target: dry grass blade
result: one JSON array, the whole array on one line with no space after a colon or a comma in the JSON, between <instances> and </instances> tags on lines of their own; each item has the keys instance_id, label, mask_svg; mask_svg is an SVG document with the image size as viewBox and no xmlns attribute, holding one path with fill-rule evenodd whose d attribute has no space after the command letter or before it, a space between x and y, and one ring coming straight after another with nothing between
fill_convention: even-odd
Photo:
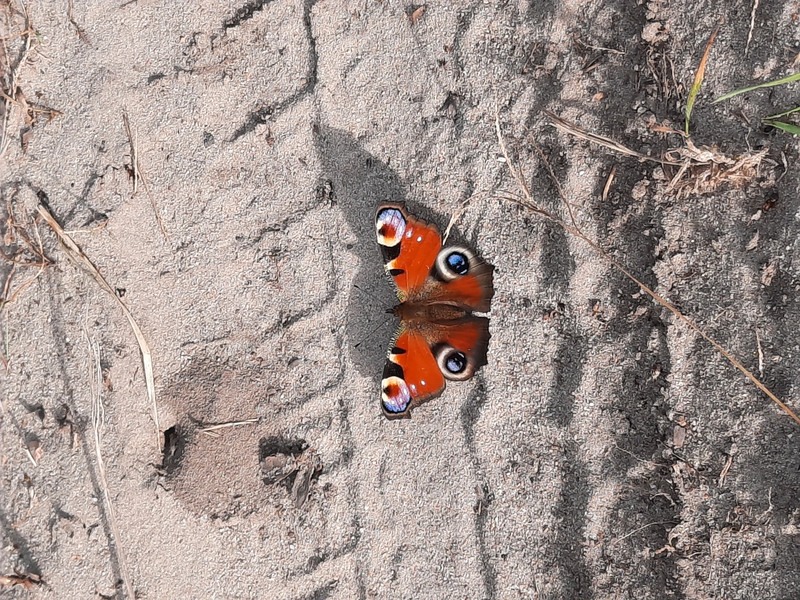
<instances>
[{"instance_id":1,"label":"dry grass blade","mask_svg":"<svg viewBox=\"0 0 800 600\"><path fill-rule=\"evenodd\" d=\"M745 58L749 52L749 48L751 41L754 28L756 13L759 4L759 0L754 0L751 12L750 18L750 22L746 44L745 51Z\"/></svg>"},{"instance_id":2,"label":"dry grass blade","mask_svg":"<svg viewBox=\"0 0 800 600\"><path fill-rule=\"evenodd\" d=\"M444 245L447 240L452 230L452 229L463 216L468 208L469 204L475 200L489 195L488 192L479 192L462 201L459 207L454 211L442 237Z\"/></svg>"},{"instance_id":3,"label":"dry grass blade","mask_svg":"<svg viewBox=\"0 0 800 600\"><path fill-rule=\"evenodd\" d=\"M442 243L445 244L453 228L463 215L465 213L469 203L475 198L471 197L463 201L458 209L454 211L442 237Z\"/></svg>"},{"instance_id":4,"label":"dry grass blade","mask_svg":"<svg viewBox=\"0 0 800 600\"><path fill-rule=\"evenodd\" d=\"M0 308L5 308L11 303L38 278L51 261L45 256L35 219L29 221L23 217L18 219L15 213L12 200L14 192L7 197L7 215L0 243L0 258L12 264L6 277L0 297ZM37 272L14 289L12 283L19 269L36 268ZM30 230L34 231L31 236Z\"/></svg>"},{"instance_id":5,"label":"dry grass blade","mask_svg":"<svg viewBox=\"0 0 800 600\"><path fill-rule=\"evenodd\" d=\"M607 178L602 194L602 201L604 202L607 200L608 194L611 188L616 172L616 165L614 165L611 170Z\"/></svg>"},{"instance_id":6,"label":"dry grass blade","mask_svg":"<svg viewBox=\"0 0 800 600\"><path fill-rule=\"evenodd\" d=\"M128 569L124 551L117 526L115 514L109 491L101 447L102 429L104 421L104 409L102 401L103 377L100 356L100 351L98 343L89 341L92 350L93 364L93 370L91 380L91 386L92 397L91 412L93 431L93 437L100 484L102 488L108 516L109 526L114 539L114 544L116 548L121 575L128 597L133 600L136 598Z\"/></svg>"},{"instance_id":7,"label":"dry grass blade","mask_svg":"<svg viewBox=\"0 0 800 600\"><path fill-rule=\"evenodd\" d=\"M140 328L134 319L130 311L107 282L96 267L58 223L44 205L40 204L37 208L39 212L57 236L68 257L76 264L88 272L102 288L108 292L116 301L123 311L136 337L141 352L148 394L152 407L155 425L157 446L161 452L162 440L159 423L155 391L151 351Z\"/></svg>"},{"instance_id":8,"label":"dry grass blade","mask_svg":"<svg viewBox=\"0 0 800 600\"><path fill-rule=\"evenodd\" d=\"M251 424L256 424L260 422L260 418L251 418L243 420L226 422L207 425L198 428L198 430L204 433L210 433L222 429L234 427Z\"/></svg>"},{"instance_id":9,"label":"dry grass blade","mask_svg":"<svg viewBox=\"0 0 800 600\"><path fill-rule=\"evenodd\" d=\"M695 75L694 81L690 89L686 107L685 126L685 132L688 137L689 133L689 124L691 114L702 84L711 47L721 27L721 22L712 33L708 41L703 55Z\"/></svg>"},{"instance_id":10,"label":"dry grass blade","mask_svg":"<svg viewBox=\"0 0 800 600\"><path fill-rule=\"evenodd\" d=\"M656 158L634 151L619 143L607 137L589 132L573 123L567 121L545 109L544 113L550 120L555 127L578 138L603 146L618 153L634 157L642 161L649 161L661 164L668 164L680 167L682 163Z\"/></svg>"},{"instance_id":11,"label":"dry grass blade","mask_svg":"<svg viewBox=\"0 0 800 600\"><path fill-rule=\"evenodd\" d=\"M29 17L26 11L23 10L25 18L25 24L23 32L20 34L24 39L21 55L16 64L12 69L8 81L7 89L3 90L4 106L2 125L0 132L0 158L2 157L10 142L11 138L7 132L12 110L12 106L15 102L19 88L19 74L20 70L25 63L32 46L33 36L35 32L31 26ZM6 46L6 40L4 37L3 42L4 59L8 59L10 54ZM0 65L7 68L9 65Z\"/></svg>"},{"instance_id":12,"label":"dry grass blade","mask_svg":"<svg viewBox=\"0 0 800 600\"><path fill-rule=\"evenodd\" d=\"M572 226L556 216L536 205L524 178L509 156L503 136L498 112L496 108L495 119L496 132L501 151L506 160L510 172L525 197L521 198L509 197L505 199L519 204L538 214L556 223L569 233L584 241L605 260L620 271L630 280L657 302L674 314L678 319L708 342L723 356L795 421L800 425L800 418L727 350L702 330L675 307L657 294L631 273L628 269L582 232L576 224L565 195L546 157L538 145L534 145L540 157L547 168L551 179L558 190L559 196L569 209Z\"/></svg>"},{"instance_id":13,"label":"dry grass blade","mask_svg":"<svg viewBox=\"0 0 800 600\"><path fill-rule=\"evenodd\" d=\"M132 131L129 118L126 110L123 110L122 115L124 127L128 138L131 150L131 164L133 184L133 193L136 194L138 190L138 184L140 177L138 166L138 149L135 136Z\"/></svg>"}]
</instances>

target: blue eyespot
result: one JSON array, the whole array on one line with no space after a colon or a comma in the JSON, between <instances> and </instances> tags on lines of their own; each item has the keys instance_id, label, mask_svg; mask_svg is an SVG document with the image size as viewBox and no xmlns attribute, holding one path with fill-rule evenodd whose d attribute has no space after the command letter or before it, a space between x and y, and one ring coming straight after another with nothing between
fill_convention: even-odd
<instances>
[{"instance_id":1,"label":"blue eyespot","mask_svg":"<svg viewBox=\"0 0 800 600\"><path fill-rule=\"evenodd\" d=\"M451 271L460 275L466 275L469 270L469 262L466 256L459 252L452 252L447 256L446 261L448 267Z\"/></svg>"},{"instance_id":2,"label":"blue eyespot","mask_svg":"<svg viewBox=\"0 0 800 600\"><path fill-rule=\"evenodd\" d=\"M457 374L463 372L467 364L467 360L465 354L458 352L454 352L446 358L445 366L450 373Z\"/></svg>"}]
</instances>

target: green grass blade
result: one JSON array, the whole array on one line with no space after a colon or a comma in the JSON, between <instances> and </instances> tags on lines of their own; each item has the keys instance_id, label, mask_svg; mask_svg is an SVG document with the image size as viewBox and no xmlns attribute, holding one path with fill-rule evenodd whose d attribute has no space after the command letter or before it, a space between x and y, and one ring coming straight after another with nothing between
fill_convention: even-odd
<instances>
[{"instance_id":1,"label":"green grass blade","mask_svg":"<svg viewBox=\"0 0 800 600\"><path fill-rule=\"evenodd\" d=\"M800 126L793 124L780 121L769 121L765 120L764 123L765 125L772 126L785 132L795 135L800 135Z\"/></svg>"},{"instance_id":2,"label":"green grass blade","mask_svg":"<svg viewBox=\"0 0 800 600\"><path fill-rule=\"evenodd\" d=\"M712 104L714 104L731 98L737 95L763 88L771 87L791 83L800 80L800 72L799 72L792 75L776 80L732 91L714 100Z\"/></svg>"},{"instance_id":3,"label":"green grass blade","mask_svg":"<svg viewBox=\"0 0 800 600\"><path fill-rule=\"evenodd\" d=\"M765 117L764 118L763 120L773 120L778 119L798 111L800 111L800 107L796 107L788 111L778 114Z\"/></svg>"}]
</instances>

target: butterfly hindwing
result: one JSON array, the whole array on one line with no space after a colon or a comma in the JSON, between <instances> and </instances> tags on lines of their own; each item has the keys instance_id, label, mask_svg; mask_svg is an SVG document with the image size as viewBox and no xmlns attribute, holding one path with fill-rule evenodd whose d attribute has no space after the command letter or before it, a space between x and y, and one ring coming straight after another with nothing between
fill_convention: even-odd
<instances>
[{"instance_id":1,"label":"butterfly hindwing","mask_svg":"<svg viewBox=\"0 0 800 600\"><path fill-rule=\"evenodd\" d=\"M432 351L421 332L402 326L394 346L390 349L384 369L382 383L382 405L385 415L389 418L410 417L410 409L441 394L445 387L445 380Z\"/></svg>"}]
</instances>

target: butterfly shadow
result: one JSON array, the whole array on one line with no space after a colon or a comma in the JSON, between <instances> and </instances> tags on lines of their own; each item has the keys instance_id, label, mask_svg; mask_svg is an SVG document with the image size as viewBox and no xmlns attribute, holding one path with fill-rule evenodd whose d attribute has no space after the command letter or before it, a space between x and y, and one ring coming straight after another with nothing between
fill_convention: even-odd
<instances>
[{"instance_id":1,"label":"butterfly shadow","mask_svg":"<svg viewBox=\"0 0 800 600\"><path fill-rule=\"evenodd\" d=\"M389 201L402 202L406 200L406 189L396 173L385 163L363 149L351 135L344 131L320 124L315 129L315 141L322 166L322 177L332 190L332 198L346 219L356 240L347 250L361 263L350 288L345 317L345 342L352 361L359 373L374 380L377 388L388 345L396 332L397 320L388 312L398 301L390 280L383 267L380 251L375 238L375 213L379 204Z\"/></svg>"},{"instance_id":2,"label":"butterfly shadow","mask_svg":"<svg viewBox=\"0 0 800 600\"><path fill-rule=\"evenodd\" d=\"M360 374L373 380L377 391L388 349L397 332L398 320L388 313L398 302L393 283L385 271L375 232L375 217L378 206L388 202L407 202L408 196L407 188L388 162L382 161L364 149L353 136L346 132L320 123L314 128L315 142L322 167L322 178L332 191L332 199L345 217L356 239L347 250L360 261L360 266L351 286L345 317L345 341L352 361ZM447 222L443 216L414 203L414 214L441 225Z\"/></svg>"}]
</instances>

